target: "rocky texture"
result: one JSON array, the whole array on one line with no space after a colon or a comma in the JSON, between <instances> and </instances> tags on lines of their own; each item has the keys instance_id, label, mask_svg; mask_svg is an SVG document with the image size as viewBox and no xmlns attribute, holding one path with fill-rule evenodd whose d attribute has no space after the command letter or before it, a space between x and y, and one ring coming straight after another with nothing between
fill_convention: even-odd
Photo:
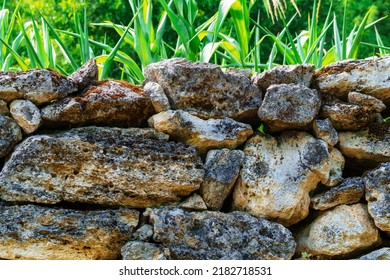
<instances>
[{"instance_id":1,"label":"rocky texture","mask_svg":"<svg viewBox=\"0 0 390 280\"><path fill-rule=\"evenodd\" d=\"M201 161L196 154L194 148L162 140L164 136L150 129L129 129L86 127L51 135L44 135L32 136L20 144L4 167L0 175L0 194L2 199L10 201L23 201L52 204L64 201L116 206L134 207L138 208L167 204L179 201L181 197L187 196L199 188L203 180L204 172Z\"/></svg>"},{"instance_id":2,"label":"rocky texture","mask_svg":"<svg viewBox=\"0 0 390 280\"><path fill-rule=\"evenodd\" d=\"M153 228L152 226L148 224L144 224L133 233L133 239L139 241L147 242L151 240L153 236Z\"/></svg>"},{"instance_id":3,"label":"rocky texture","mask_svg":"<svg viewBox=\"0 0 390 280\"><path fill-rule=\"evenodd\" d=\"M343 172L345 164L345 160L342 154L338 149L334 148L330 151L330 157L328 162L330 170L328 179L326 182L322 182L322 184L326 186L331 187L338 185L343 179Z\"/></svg>"},{"instance_id":4,"label":"rocky texture","mask_svg":"<svg viewBox=\"0 0 390 280\"><path fill-rule=\"evenodd\" d=\"M257 86L264 92L272 85L277 84L300 84L305 86L309 88L314 74L314 65L304 64L299 65L287 65L277 66L274 68L263 72L259 74L255 74L252 78L252 82Z\"/></svg>"},{"instance_id":5,"label":"rocky texture","mask_svg":"<svg viewBox=\"0 0 390 280\"><path fill-rule=\"evenodd\" d=\"M276 221L286 226L294 224L304 219L308 214L310 201L309 192L315 189L320 181L326 182L329 177L330 168L328 163L329 155L326 143L313 137L305 132L286 132L277 138L267 135L256 135L247 141L244 150L245 158L238 182L233 194L233 209L248 212L253 215Z\"/></svg>"},{"instance_id":6,"label":"rocky texture","mask_svg":"<svg viewBox=\"0 0 390 280\"><path fill-rule=\"evenodd\" d=\"M324 258L341 257L347 257L377 245L381 242L379 233L367 211L367 207L362 204L356 204L352 205L340 205L320 214L314 221L299 232L296 238L297 242L297 253L300 254L304 252L316 256Z\"/></svg>"},{"instance_id":7,"label":"rocky texture","mask_svg":"<svg viewBox=\"0 0 390 280\"><path fill-rule=\"evenodd\" d=\"M364 255L359 258L361 260L390 260L390 249L389 247L385 247L374 251L368 254Z\"/></svg>"},{"instance_id":8,"label":"rocky texture","mask_svg":"<svg viewBox=\"0 0 390 280\"><path fill-rule=\"evenodd\" d=\"M11 118L6 116L0 115L0 158L5 157L11 151L15 144L22 140L22 133L20 128L16 122Z\"/></svg>"},{"instance_id":9,"label":"rocky texture","mask_svg":"<svg viewBox=\"0 0 390 280\"><path fill-rule=\"evenodd\" d=\"M225 200L230 194L238 177L241 165L244 159L245 155L241 150L231 150L224 149L222 150L211 150L207 155L205 166L205 177L201 187L200 192L209 210L220 210L222 207Z\"/></svg>"},{"instance_id":10,"label":"rocky texture","mask_svg":"<svg viewBox=\"0 0 390 280\"><path fill-rule=\"evenodd\" d=\"M48 103L53 100L64 97L71 93L76 91L77 89L70 80L55 71L47 69L35 69L24 72L8 72L0 74L0 98L8 103L16 99L27 99L37 105Z\"/></svg>"},{"instance_id":11,"label":"rocky texture","mask_svg":"<svg viewBox=\"0 0 390 280\"><path fill-rule=\"evenodd\" d=\"M96 125L108 125L138 127L150 117L155 112L149 98L144 94L142 88L124 81L104 80L88 88L86 92L80 96L66 98L49 105L42 109L42 118L46 127L63 127L87 125L93 124Z\"/></svg>"},{"instance_id":12,"label":"rocky texture","mask_svg":"<svg viewBox=\"0 0 390 280\"><path fill-rule=\"evenodd\" d=\"M341 98L345 98L350 91L357 91L375 97L381 100L386 104L390 104L390 56L385 56L378 58L373 58L361 60L347 60L331 64L316 71L314 83L323 95L330 95Z\"/></svg>"},{"instance_id":13,"label":"rocky texture","mask_svg":"<svg viewBox=\"0 0 390 280\"><path fill-rule=\"evenodd\" d=\"M258 115L261 121L268 125L272 132L287 130L302 129L307 128L307 125L311 123L319 111L321 104L320 96L318 95L316 90L308 88L302 85L288 84L290 85L283 84L279 85L273 85L269 87L266 93L262 104L258 111Z\"/></svg>"},{"instance_id":14,"label":"rocky texture","mask_svg":"<svg viewBox=\"0 0 390 280\"><path fill-rule=\"evenodd\" d=\"M363 198L365 190L364 182L362 178L347 178L338 186L332 188L324 193L318 194L311 198L311 205L313 209L318 210L326 210L335 206L343 204L354 204L359 202Z\"/></svg>"},{"instance_id":15,"label":"rocky texture","mask_svg":"<svg viewBox=\"0 0 390 280\"><path fill-rule=\"evenodd\" d=\"M207 207L202 197L199 195L195 193L185 200L180 204L180 207L186 210L199 211L207 210Z\"/></svg>"},{"instance_id":16,"label":"rocky texture","mask_svg":"<svg viewBox=\"0 0 390 280\"><path fill-rule=\"evenodd\" d=\"M97 82L98 80L98 68L95 59L90 59L90 60L85 63L85 64L72 74L69 78L77 89L78 91L82 91L83 90L92 84Z\"/></svg>"},{"instance_id":17,"label":"rocky texture","mask_svg":"<svg viewBox=\"0 0 390 280\"><path fill-rule=\"evenodd\" d=\"M144 91L149 97L156 112L157 113L161 113L159 112L170 110L171 108L170 104L168 99L164 92L163 88L157 83L153 82L147 82L143 87Z\"/></svg>"},{"instance_id":18,"label":"rocky texture","mask_svg":"<svg viewBox=\"0 0 390 280\"><path fill-rule=\"evenodd\" d=\"M49 208L33 205L24 205L22 206L0 206L0 258L7 259L64 259L68 260L97 259L116 259L120 257L121 248L131 236L131 232L138 223L139 211L131 210L113 210L83 211Z\"/></svg>"},{"instance_id":19,"label":"rocky texture","mask_svg":"<svg viewBox=\"0 0 390 280\"><path fill-rule=\"evenodd\" d=\"M368 210L371 216L374 220L376 226L383 231L390 232L390 161L382 164L376 169L369 172L365 175L366 199L368 203Z\"/></svg>"},{"instance_id":20,"label":"rocky texture","mask_svg":"<svg viewBox=\"0 0 390 280\"><path fill-rule=\"evenodd\" d=\"M293 256L295 249L295 243L291 233L285 228L279 224L262 219L254 217L246 213L240 212L225 213L208 211L200 212L189 212L179 209L170 209L165 207L157 209L149 209L150 220L154 227L154 240L161 243L170 250L172 259L196 259L200 260L213 259L241 259L245 260L264 259L289 259Z\"/></svg>"},{"instance_id":21,"label":"rocky texture","mask_svg":"<svg viewBox=\"0 0 390 280\"><path fill-rule=\"evenodd\" d=\"M36 131L39 127L41 123L41 116L40 111L36 105L30 101L26 100L13 100L10 105L10 112L12 116L23 130L26 134L30 134Z\"/></svg>"},{"instance_id":22,"label":"rocky texture","mask_svg":"<svg viewBox=\"0 0 390 280\"><path fill-rule=\"evenodd\" d=\"M5 101L1 100L0 101L0 115L9 115L9 110L7 106L7 103Z\"/></svg>"},{"instance_id":23,"label":"rocky texture","mask_svg":"<svg viewBox=\"0 0 390 280\"><path fill-rule=\"evenodd\" d=\"M327 143L329 147L333 147L334 146L338 143L339 139L337 131L334 129L329 119L327 118L325 119L318 119L313 122L313 129L314 135L318 138L323 140Z\"/></svg>"},{"instance_id":24,"label":"rocky texture","mask_svg":"<svg viewBox=\"0 0 390 280\"><path fill-rule=\"evenodd\" d=\"M147 82L155 82L160 84L169 100L172 109L177 110L177 109L184 110L204 119L229 117L238 121L245 121L256 119L256 113L261 103L261 93L256 86L252 85L250 80L244 75L239 72L228 73L224 74L219 66L207 63L192 62L181 58L175 58L151 64L146 67L144 71Z\"/></svg>"},{"instance_id":25,"label":"rocky texture","mask_svg":"<svg viewBox=\"0 0 390 280\"><path fill-rule=\"evenodd\" d=\"M130 241L123 246L121 251L123 260L170 260L170 254L169 249L165 248L162 246L155 244L137 241Z\"/></svg>"},{"instance_id":26,"label":"rocky texture","mask_svg":"<svg viewBox=\"0 0 390 280\"><path fill-rule=\"evenodd\" d=\"M357 92L351 92L349 93L348 94L348 101L353 104L359 105L363 107L367 110L371 110L373 112L381 112L385 110L386 108L385 104L379 99L378 99L374 97Z\"/></svg>"},{"instance_id":27,"label":"rocky texture","mask_svg":"<svg viewBox=\"0 0 390 280\"><path fill-rule=\"evenodd\" d=\"M176 111L168 110L153 116L148 121L150 126L158 131L168 134L172 139L195 147L198 152L202 155L206 155L209 150L226 148L233 149L242 144L254 133L250 125L238 122L229 118L203 120L186 112L181 110Z\"/></svg>"}]
</instances>

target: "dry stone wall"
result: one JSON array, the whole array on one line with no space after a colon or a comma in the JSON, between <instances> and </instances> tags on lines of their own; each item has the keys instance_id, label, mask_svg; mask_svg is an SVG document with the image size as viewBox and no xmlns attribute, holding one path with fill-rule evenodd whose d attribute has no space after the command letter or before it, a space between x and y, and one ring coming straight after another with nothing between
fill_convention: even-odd
<instances>
[{"instance_id":1,"label":"dry stone wall","mask_svg":"<svg viewBox=\"0 0 390 280\"><path fill-rule=\"evenodd\" d=\"M259 74L233 69L224 72L217 65L192 62L180 58L167 60L147 66L144 72L146 79L142 86L111 80L98 81L96 64L93 59L67 78L51 70L0 73L0 259L297 259L301 258L324 259L389 259L390 231L390 122L382 121L390 107L390 56L378 58L342 61L317 70L311 65L279 66Z\"/></svg>"}]
</instances>

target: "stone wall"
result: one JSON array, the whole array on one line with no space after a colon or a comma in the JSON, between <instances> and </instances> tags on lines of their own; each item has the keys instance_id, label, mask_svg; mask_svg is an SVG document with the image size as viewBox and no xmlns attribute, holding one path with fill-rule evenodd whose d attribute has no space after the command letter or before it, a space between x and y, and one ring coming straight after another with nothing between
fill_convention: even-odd
<instances>
[{"instance_id":1,"label":"stone wall","mask_svg":"<svg viewBox=\"0 0 390 280\"><path fill-rule=\"evenodd\" d=\"M97 67L93 59L69 77L64 77L51 70L34 70L18 73L0 73L0 259L294 259L298 258L331 259L360 258L367 259L390 259L390 123L382 122L390 103L390 57L343 61L317 70L311 65L282 66L254 75L249 71L230 69L224 73L217 65L190 62L183 59L172 59L149 65L145 70L146 82L141 86L113 80L97 81Z\"/></svg>"}]
</instances>

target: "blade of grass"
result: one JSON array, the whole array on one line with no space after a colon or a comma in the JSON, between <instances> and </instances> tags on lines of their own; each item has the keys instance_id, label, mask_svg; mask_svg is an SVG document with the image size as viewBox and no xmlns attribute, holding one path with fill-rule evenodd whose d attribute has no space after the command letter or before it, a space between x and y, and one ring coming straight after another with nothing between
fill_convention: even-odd
<instances>
[{"instance_id":1,"label":"blade of grass","mask_svg":"<svg viewBox=\"0 0 390 280\"><path fill-rule=\"evenodd\" d=\"M17 52L13 50L11 46L0 37L0 39L1 43L5 45L10 52L14 57L17 62L23 71L27 71L29 69L28 65L24 62L24 60Z\"/></svg>"}]
</instances>

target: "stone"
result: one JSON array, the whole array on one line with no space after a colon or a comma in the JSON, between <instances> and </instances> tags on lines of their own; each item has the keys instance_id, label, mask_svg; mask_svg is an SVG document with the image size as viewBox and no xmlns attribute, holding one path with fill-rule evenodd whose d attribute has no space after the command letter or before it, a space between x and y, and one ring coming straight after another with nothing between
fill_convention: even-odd
<instances>
[{"instance_id":1,"label":"stone","mask_svg":"<svg viewBox=\"0 0 390 280\"><path fill-rule=\"evenodd\" d=\"M366 192L365 196L368 203L368 211L371 216L374 220L376 226L383 231L390 233L390 162L385 162L387 163L382 163L379 167L367 173L364 177L365 182Z\"/></svg>"},{"instance_id":2,"label":"stone","mask_svg":"<svg viewBox=\"0 0 390 280\"><path fill-rule=\"evenodd\" d=\"M132 232L138 222L139 211L127 209L85 211L44 207L36 205L18 205L16 206L0 206L0 258L7 259L70 260L115 259L120 258L121 248L130 238Z\"/></svg>"},{"instance_id":3,"label":"stone","mask_svg":"<svg viewBox=\"0 0 390 280\"><path fill-rule=\"evenodd\" d=\"M261 106L258 111L258 116L263 123L267 124L272 132L287 130L305 129L314 119L320 110L321 100L316 90L307 87L302 85L288 84L282 84L278 85L273 85L268 88Z\"/></svg>"},{"instance_id":4,"label":"stone","mask_svg":"<svg viewBox=\"0 0 390 280\"><path fill-rule=\"evenodd\" d=\"M9 115L9 110L7 106L7 103L5 101L1 100L0 101L0 115Z\"/></svg>"},{"instance_id":5,"label":"stone","mask_svg":"<svg viewBox=\"0 0 390 280\"><path fill-rule=\"evenodd\" d=\"M261 72L260 74L255 74L252 79L253 84L259 87L261 91L265 92L271 85L278 84L300 84L305 86L309 88L315 71L314 65L308 64L301 64L299 65L285 65L277 66L269 70Z\"/></svg>"},{"instance_id":6,"label":"stone","mask_svg":"<svg viewBox=\"0 0 390 280\"><path fill-rule=\"evenodd\" d=\"M354 204L359 202L363 198L365 191L365 187L364 182L362 178L346 178L340 185L332 188L324 193L318 194L311 198L311 205L313 209L322 211L334 207L338 205L347 204Z\"/></svg>"},{"instance_id":7,"label":"stone","mask_svg":"<svg viewBox=\"0 0 390 280\"><path fill-rule=\"evenodd\" d=\"M82 66L69 76L70 81L71 80L78 91L82 91L98 81L98 68L95 59L90 59Z\"/></svg>"},{"instance_id":8,"label":"stone","mask_svg":"<svg viewBox=\"0 0 390 280\"><path fill-rule=\"evenodd\" d=\"M167 97L164 92L163 88L157 83L153 82L147 82L143 87L144 91L149 97L156 113L161 113L159 112L170 110L171 108L169 101Z\"/></svg>"},{"instance_id":9,"label":"stone","mask_svg":"<svg viewBox=\"0 0 390 280\"><path fill-rule=\"evenodd\" d=\"M381 112L385 110L386 108L385 104L379 99L378 99L374 97L357 92L352 92L348 93L348 99L350 103L366 107L374 112Z\"/></svg>"},{"instance_id":10,"label":"stone","mask_svg":"<svg viewBox=\"0 0 390 280\"><path fill-rule=\"evenodd\" d=\"M341 99L346 98L349 92L356 91L369 95L381 100L386 104L390 104L390 56L384 56L379 58L375 58L348 60L337 62L326 66L316 71L313 83L319 90L323 96L334 96Z\"/></svg>"},{"instance_id":11,"label":"stone","mask_svg":"<svg viewBox=\"0 0 390 280\"><path fill-rule=\"evenodd\" d=\"M3 200L49 204L55 204L61 202L75 202L117 207L121 206L139 208L163 205L177 202L200 188L204 175L203 164L193 148L179 143L167 142L165 136L150 129L143 129L131 128L127 129L113 128L85 127L49 135L39 135L29 137L20 144L6 163L0 175L0 196Z\"/></svg>"},{"instance_id":12,"label":"stone","mask_svg":"<svg viewBox=\"0 0 390 280\"><path fill-rule=\"evenodd\" d=\"M334 146L338 143L339 139L337 131L334 129L329 119L327 118L325 119L318 119L313 122L313 129L314 135L318 138L323 140L327 143L329 147L333 147Z\"/></svg>"},{"instance_id":13,"label":"stone","mask_svg":"<svg viewBox=\"0 0 390 280\"><path fill-rule=\"evenodd\" d=\"M161 243L170 250L172 259L176 259L207 260L211 259L218 260L225 260L229 259L238 260L256 260L267 259L271 260L282 259L291 259L295 250L295 242L290 231L279 224L255 217L243 212L237 212L225 213L213 211L191 212L176 208L171 209L167 207L161 208L147 210L150 217L150 221L154 228L154 241Z\"/></svg>"},{"instance_id":14,"label":"stone","mask_svg":"<svg viewBox=\"0 0 390 280\"><path fill-rule=\"evenodd\" d=\"M121 251L122 253L123 260L170 260L170 253L168 248L164 248L163 246L151 243L136 241L130 241L123 246Z\"/></svg>"},{"instance_id":15,"label":"stone","mask_svg":"<svg viewBox=\"0 0 390 280\"><path fill-rule=\"evenodd\" d=\"M345 165L345 160L342 154L338 149L334 148L332 148L331 152L330 150L330 155L328 163L330 168L329 177L327 181L326 182L322 182L322 184L328 187L333 187L339 185L343 179L343 172Z\"/></svg>"},{"instance_id":16,"label":"stone","mask_svg":"<svg viewBox=\"0 0 390 280\"><path fill-rule=\"evenodd\" d=\"M16 122L16 121L11 118L7 116L0 115L0 158L7 156L12 150L15 144L22 140L22 133L20 128Z\"/></svg>"},{"instance_id":17,"label":"stone","mask_svg":"<svg viewBox=\"0 0 390 280\"><path fill-rule=\"evenodd\" d=\"M244 143L253 133L252 127L248 124L241 123L229 118L219 119L212 119L204 120L192 115L187 112L180 110L176 111L168 110L153 116L148 120L149 126L160 132L170 135L171 138L175 140L195 147L199 154L204 155L210 150L215 149L222 149L224 148L233 149Z\"/></svg>"},{"instance_id":18,"label":"stone","mask_svg":"<svg viewBox=\"0 0 390 280\"><path fill-rule=\"evenodd\" d=\"M204 201L200 195L195 193L195 194L192 195L180 204L180 207L186 210L199 211L207 210L207 207Z\"/></svg>"},{"instance_id":19,"label":"stone","mask_svg":"<svg viewBox=\"0 0 390 280\"><path fill-rule=\"evenodd\" d=\"M70 80L55 71L48 69L34 69L24 72L5 72L0 75L0 98L8 103L16 99L26 99L32 102L38 106L66 96L76 91L77 89Z\"/></svg>"},{"instance_id":20,"label":"stone","mask_svg":"<svg viewBox=\"0 0 390 280\"><path fill-rule=\"evenodd\" d=\"M133 239L139 241L145 242L149 242L152 239L153 235L153 228L152 226L148 224L144 224L133 233Z\"/></svg>"},{"instance_id":21,"label":"stone","mask_svg":"<svg viewBox=\"0 0 390 280\"><path fill-rule=\"evenodd\" d=\"M325 182L329 179L330 168L328 162L330 156L325 142L317 139L304 132L284 132L277 138L264 134L254 136L246 142L244 149L245 157L238 181L234 189L232 206L234 210L246 211L252 215L275 221L285 226L290 226L302 220L308 215L310 201L309 192L315 189L320 181Z\"/></svg>"},{"instance_id":22,"label":"stone","mask_svg":"<svg viewBox=\"0 0 390 280\"><path fill-rule=\"evenodd\" d=\"M69 97L47 106L42 109L42 117L45 127L66 127L91 125L131 127L138 127L150 117L154 112L150 99L144 94L142 88L124 81L104 80L88 88L81 96Z\"/></svg>"},{"instance_id":23,"label":"stone","mask_svg":"<svg viewBox=\"0 0 390 280\"><path fill-rule=\"evenodd\" d=\"M245 155L241 150L232 150L225 149L221 150L212 150L208 152L205 165L205 177L200 189L200 193L209 210L220 210L222 207L225 200L231 193L240 171L240 168L244 159Z\"/></svg>"},{"instance_id":24,"label":"stone","mask_svg":"<svg viewBox=\"0 0 390 280\"><path fill-rule=\"evenodd\" d=\"M389 247L385 247L371 252L367 254L360 257L359 259L362 260L390 260L390 249Z\"/></svg>"},{"instance_id":25,"label":"stone","mask_svg":"<svg viewBox=\"0 0 390 280\"><path fill-rule=\"evenodd\" d=\"M305 252L314 256L322 258L341 258L348 257L378 245L382 242L379 233L367 211L367 207L363 204L354 204L352 205L340 205L322 213L311 223L298 232L296 237L297 245L297 255Z\"/></svg>"},{"instance_id":26,"label":"stone","mask_svg":"<svg viewBox=\"0 0 390 280\"><path fill-rule=\"evenodd\" d=\"M148 65L144 71L146 82L154 82L159 84L163 88L173 110L184 110L202 119L217 118L224 118L228 117L241 122L251 121L256 119L256 113L261 103L262 97L261 93L256 86L252 85L251 80L239 72L229 73L223 73L219 66L208 63L192 62L182 58L173 58Z\"/></svg>"},{"instance_id":27,"label":"stone","mask_svg":"<svg viewBox=\"0 0 390 280\"><path fill-rule=\"evenodd\" d=\"M41 116L39 108L35 104L30 101L26 100L13 100L10 105L10 112L12 116L23 130L25 134L30 134L36 131L39 127L41 123Z\"/></svg>"}]
</instances>

